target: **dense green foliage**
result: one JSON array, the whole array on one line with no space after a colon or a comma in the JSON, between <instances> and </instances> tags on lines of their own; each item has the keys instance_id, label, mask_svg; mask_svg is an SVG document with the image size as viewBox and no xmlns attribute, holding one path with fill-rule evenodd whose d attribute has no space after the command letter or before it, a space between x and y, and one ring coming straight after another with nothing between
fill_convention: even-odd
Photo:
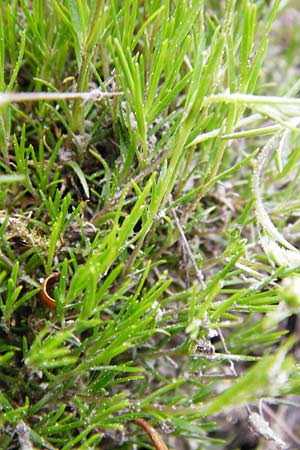
<instances>
[{"instance_id":1,"label":"dense green foliage","mask_svg":"<svg viewBox=\"0 0 300 450\"><path fill-rule=\"evenodd\" d=\"M286 423L289 414L299 417L296 401L300 382L297 340L300 284L299 219L299 88L299 24L293 2L234 0L123 1L79 0L4 0L0 6L0 292L1 327L0 332L0 449L111 449L154 448L149 436L133 420L143 417L159 431L170 448L205 449L265 448L269 439L278 448L297 448L300 437L293 425L277 427L277 422ZM56 272L60 275L46 293L55 299L56 307L50 310L39 298L42 280Z\"/></svg>"}]
</instances>

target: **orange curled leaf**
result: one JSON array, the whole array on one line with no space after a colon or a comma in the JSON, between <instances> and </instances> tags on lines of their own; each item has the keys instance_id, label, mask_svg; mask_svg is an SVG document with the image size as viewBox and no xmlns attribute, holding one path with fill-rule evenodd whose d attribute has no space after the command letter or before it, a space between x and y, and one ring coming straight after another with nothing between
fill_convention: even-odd
<instances>
[{"instance_id":1,"label":"orange curled leaf","mask_svg":"<svg viewBox=\"0 0 300 450\"><path fill-rule=\"evenodd\" d=\"M48 290L48 282L50 281L54 281L54 280L59 278L60 274L58 273L54 273L50 275L43 281L43 282L41 286L40 295L40 297L44 304L53 309L56 308L56 301L49 295Z\"/></svg>"},{"instance_id":2,"label":"orange curled leaf","mask_svg":"<svg viewBox=\"0 0 300 450\"><path fill-rule=\"evenodd\" d=\"M145 430L151 439L156 450L169 450L159 433L147 422L143 419L137 418L139 419L135 419L135 423L137 424Z\"/></svg>"}]
</instances>

